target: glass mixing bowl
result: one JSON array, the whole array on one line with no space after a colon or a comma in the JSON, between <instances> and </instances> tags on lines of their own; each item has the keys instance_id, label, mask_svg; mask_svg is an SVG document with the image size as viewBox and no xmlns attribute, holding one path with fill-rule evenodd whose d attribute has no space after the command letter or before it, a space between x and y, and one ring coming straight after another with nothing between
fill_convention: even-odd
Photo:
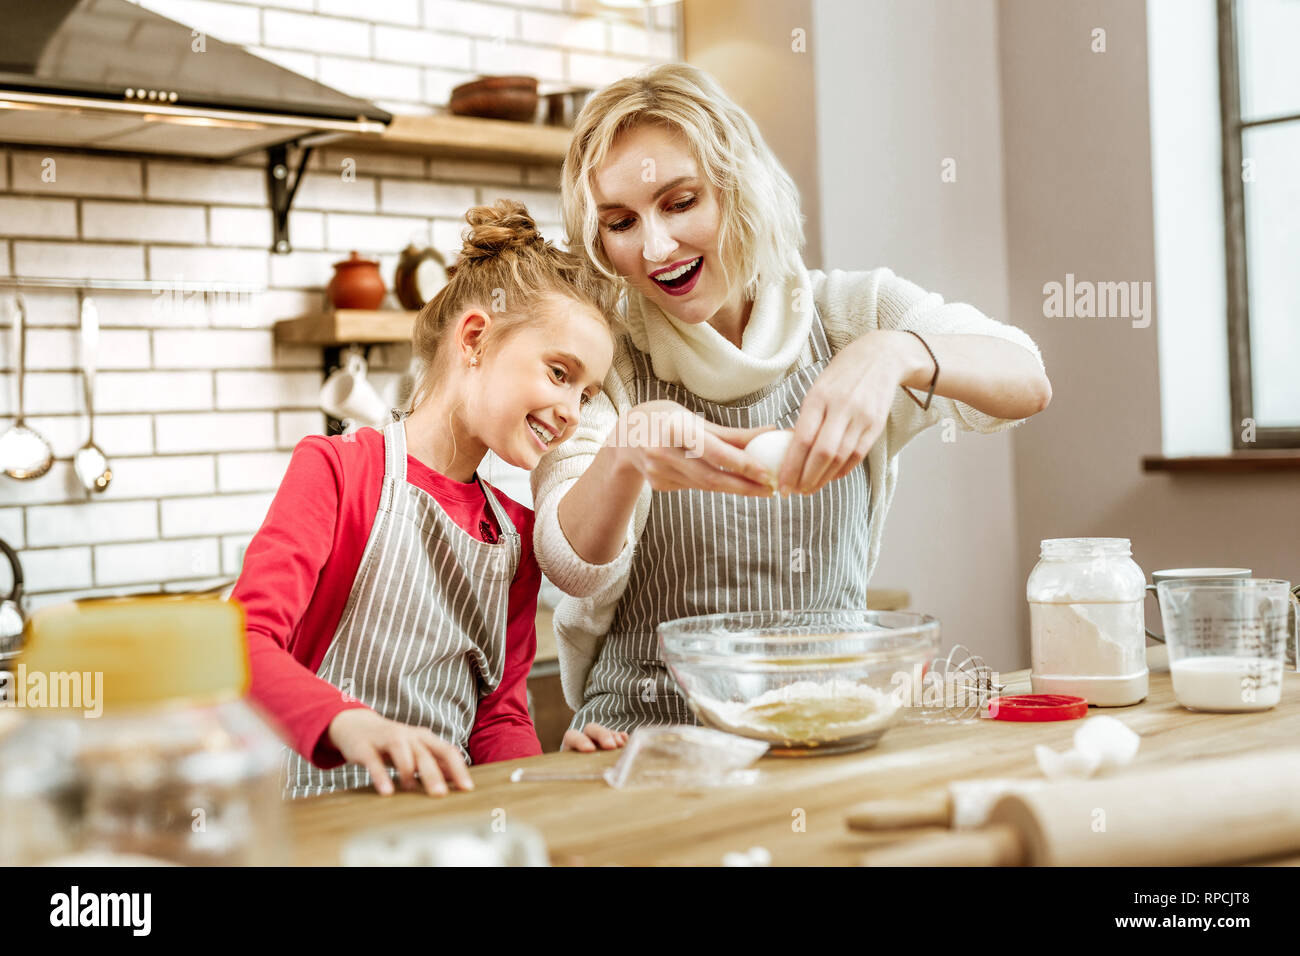
<instances>
[{"instance_id":1,"label":"glass mixing bowl","mask_svg":"<svg viewBox=\"0 0 1300 956\"><path fill-rule=\"evenodd\" d=\"M932 616L900 611L836 610L832 611L781 611L710 615L666 621L657 630L665 663L696 716L707 726L770 743L772 754L791 756L841 753L871 747L900 717L911 688L919 682L939 651L940 622Z\"/></svg>"}]
</instances>

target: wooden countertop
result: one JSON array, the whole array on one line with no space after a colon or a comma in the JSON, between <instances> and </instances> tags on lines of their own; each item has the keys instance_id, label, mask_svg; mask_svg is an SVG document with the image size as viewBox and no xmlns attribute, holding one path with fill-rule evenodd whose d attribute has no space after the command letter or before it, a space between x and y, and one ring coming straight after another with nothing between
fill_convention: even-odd
<instances>
[{"instance_id":1,"label":"wooden countertop","mask_svg":"<svg viewBox=\"0 0 1300 956\"><path fill-rule=\"evenodd\" d=\"M1068 750L1078 721L1032 724L977 719L948 725L907 722L889 731L874 749L835 757L765 758L759 762L760 778L753 786L686 792L659 789L617 791L599 782L509 783L509 775L517 766L584 771L603 768L617 759L617 751L592 754L560 753L473 768L476 791L435 799L407 792L384 798L370 791L337 794L295 802L288 807L299 865L335 865L347 836L360 830L402 822L491 821L493 813L534 827L543 835L555 865L718 865L725 853L761 846L769 850L774 865L854 865L872 842L891 838L851 833L844 824L846 810L865 799L903 796L959 778L1039 776L1031 751L1037 743ZM1285 673L1282 703L1272 710L1248 714L1210 714L1187 711L1174 702L1170 677L1152 656L1151 695L1138 706L1092 710L1118 717L1144 737L1134 766L1254 749L1292 747L1300 734L1300 673ZM1009 692L1028 692L1027 670L1004 675ZM793 824L803 818L802 833ZM1300 863L1297 857L1276 863Z\"/></svg>"}]
</instances>

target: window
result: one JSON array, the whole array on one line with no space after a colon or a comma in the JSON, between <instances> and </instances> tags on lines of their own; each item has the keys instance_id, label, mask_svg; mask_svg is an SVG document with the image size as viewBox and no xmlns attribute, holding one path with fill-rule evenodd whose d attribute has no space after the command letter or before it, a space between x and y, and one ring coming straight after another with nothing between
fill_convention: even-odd
<instances>
[{"instance_id":1,"label":"window","mask_svg":"<svg viewBox=\"0 0 1300 956\"><path fill-rule=\"evenodd\" d=\"M1226 253L1229 369L1234 448L1300 448L1300 0L1218 0L1220 87L1223 151L1224 220Z\"/></svg>"}]
</instances>

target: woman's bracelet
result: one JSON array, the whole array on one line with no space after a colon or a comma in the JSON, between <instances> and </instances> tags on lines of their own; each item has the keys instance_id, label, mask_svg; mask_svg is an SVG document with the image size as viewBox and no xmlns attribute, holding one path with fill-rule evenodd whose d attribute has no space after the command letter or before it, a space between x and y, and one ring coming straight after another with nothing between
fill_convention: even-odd
<instances>
[{"instance_id":1,"label":"woman's bracelet","mask_svg":"<svg viewBox=\"0 0 1300 956\"><path fill-rule=\"evenodd\" d=\"M913 335L922 343L934 363L934 373L930 381L925 401L922 403L906 386L902 386L905 393L924 410L928 410L932 401L940 370L939 364L931 348L919 334L911 330L903 330Z\"/></svg>"}]
</instances>

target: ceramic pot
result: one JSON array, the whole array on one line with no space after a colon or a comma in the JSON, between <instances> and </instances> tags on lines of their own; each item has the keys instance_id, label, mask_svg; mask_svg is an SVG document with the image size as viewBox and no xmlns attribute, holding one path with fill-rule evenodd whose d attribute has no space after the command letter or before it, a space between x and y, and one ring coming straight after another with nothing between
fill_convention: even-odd
<instances>
[{"instance_id":1,"label":"ceramic pot","mask_svg":"<svg viewBox=\"0 0 1300 956\"><path fill-rule=\"evenodd\" d=\"M335 273L327 288L331 302L336 309L349 309L372 310L379 308L387 291L379 270L379 262L362 258L353 250L349 259L334 264Z\"/></svg>"}]
</instances>

